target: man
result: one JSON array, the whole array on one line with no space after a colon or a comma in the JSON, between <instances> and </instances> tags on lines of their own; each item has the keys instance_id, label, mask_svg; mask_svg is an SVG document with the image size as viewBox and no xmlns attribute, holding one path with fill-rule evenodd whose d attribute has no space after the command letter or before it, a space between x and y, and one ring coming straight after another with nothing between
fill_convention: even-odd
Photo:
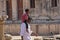
<instances>
[{"instance_id":1,"label":"man","mask_svg":"<svg viewBox=\"0 0 60 40\"><path fill-rule=\"evenodd\" d=\"M25 9L25 13L23 14L21 18L22 22L23 22L28 19L29 13L29 9Z\"/></svg>"},{"instance_id":2,"label":"man","mask_svg":"<svg viewBox=\"0 0 60 40\"><path fill-rule=\"evenodd\" d=\"M31 22L31 18L28 18L28 20L25 20L21 25L21 33L20 31L22 40L30 40L31 39L30 34L31 36L32 32L30 28L30 24L29 23ZM35 32L34 34L36 35Z\"/></svg>"}]
</instances>

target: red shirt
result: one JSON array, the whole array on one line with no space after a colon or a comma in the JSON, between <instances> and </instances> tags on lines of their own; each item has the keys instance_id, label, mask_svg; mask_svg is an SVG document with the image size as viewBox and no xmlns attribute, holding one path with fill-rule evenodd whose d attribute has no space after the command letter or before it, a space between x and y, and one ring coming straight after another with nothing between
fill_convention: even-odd
<instances>
[{"instance_id":1,"label":"red shirt","mask_svg":"<svg viewBox=\"0 0 60 40\"><path fill-rule=\"evenodd\" d=\"M21 18L22 22L26 20L28 20L28 16L25 12L25 14L23 14Z\"/></svg>"}]
</instances>

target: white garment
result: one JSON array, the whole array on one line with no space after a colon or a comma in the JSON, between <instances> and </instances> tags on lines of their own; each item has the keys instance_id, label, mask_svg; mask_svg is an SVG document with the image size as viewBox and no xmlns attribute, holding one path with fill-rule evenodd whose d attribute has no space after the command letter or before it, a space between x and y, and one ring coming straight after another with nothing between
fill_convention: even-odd
<instances>
[{"instance_id":1,"label":"white garment","mask_svg":"<svg viewBox=\"0 0 60 40\"><path fill-rule=\"evenodd\" d=\"M23 38L24 40L30 40L32 38L30 36L32 32L30 29L30 25L28 24L28 32L26 32L26 24L24 23L21 24L21 32L20 33L21 36L23 36ZM28 33L29 32L29 33Z\"/></svg>"}]
</instances>

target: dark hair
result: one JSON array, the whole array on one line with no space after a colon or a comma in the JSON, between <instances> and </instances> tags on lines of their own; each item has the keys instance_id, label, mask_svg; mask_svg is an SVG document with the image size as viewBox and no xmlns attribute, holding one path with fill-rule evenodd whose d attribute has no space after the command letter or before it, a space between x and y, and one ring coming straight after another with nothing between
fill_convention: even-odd
<instances>
[{"instance_id":1,"label":"dark hair","mask_svg":"<svg viewBox=\"0 0 60 40\"><path fill-rule=\"evenodd\" d=\"M29 9L25 9L25 12L29 11Z\"/></svg>"},{"instance_id":2,"label":"dark hair","mask_svg":"<svg viewBox=\"0 0 60 40\"><path fill-rule=\"evenodd\" d=\"M26 19L24 22L26 26L26 29L28 29L28 25Z\"/></svg>"},{"instance_id":3,"label":"dark hair","mask_svg":"<svg viewBox=\"0 0 60 40\"><path fill-rule=\"evenodd\" d=\"M26 19L24 22L26 26L26 29L28 29L28 24ZM32 20L32 18L28 17L28 20Z\"/></svg>"}]
</instances>

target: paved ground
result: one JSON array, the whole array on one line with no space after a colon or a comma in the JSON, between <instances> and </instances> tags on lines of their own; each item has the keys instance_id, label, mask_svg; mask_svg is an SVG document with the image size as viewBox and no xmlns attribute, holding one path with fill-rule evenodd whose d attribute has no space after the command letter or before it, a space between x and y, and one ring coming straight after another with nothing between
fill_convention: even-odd
<instances>
[{"instance_id":1,"label":"paved ground","mask_svg":"<svg viewBox=\"0 0 60 40\"><path fill-rule=\"evenodd\" d=\"M47 40L55 40L53 36L31 36L31 40L44 40L42 39ZM11 36L10 34L6 34L6 38L8 39L15 40L21 40L21 36Z\"/></svg>"},{"instance_id":2,"label":"paved ground","mask_svg":"<svg viewBox=\"0 0 60 40\"><path fill-rule=\"evenodd\" d=\"M31 40L42 40L42 35L41 37L39 36L35 37L37 36L33 36L32 35ZM19 36L12 36L12 40L21 40L21 37Z\"/></svg>"}]
</instances>

